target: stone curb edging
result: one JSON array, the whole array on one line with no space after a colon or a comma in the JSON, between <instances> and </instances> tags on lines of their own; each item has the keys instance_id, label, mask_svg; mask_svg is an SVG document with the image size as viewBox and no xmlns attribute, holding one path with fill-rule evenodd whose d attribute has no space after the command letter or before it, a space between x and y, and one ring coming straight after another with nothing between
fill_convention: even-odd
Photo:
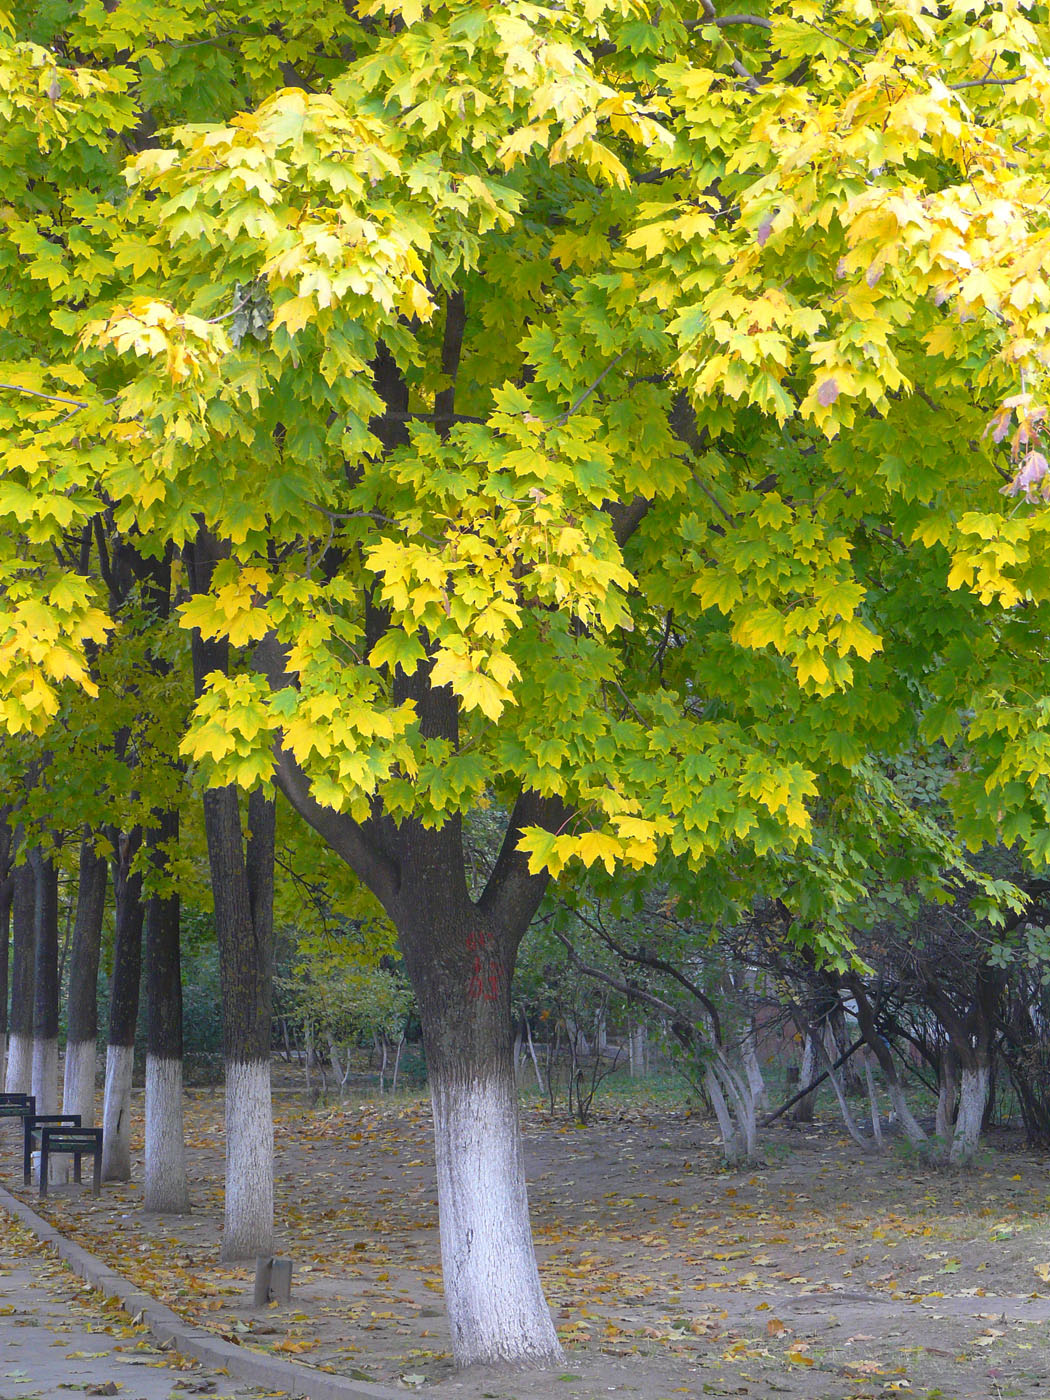
<instances>
[{"instance_id":1,"label":"stone curb edging","mask_svg":"<svg viewBox=\"0 0 1050 1400\"><path fill-rule=\"evenodd\" d=\"M203 1328L192 1325L59 1232L4 1187L0 1186L0 1207L25 1225L41 1242L51 1245L74 1273L107 1296L116 1298L129 1316L141 1321L158 1341L207 1366L225 1368L234 1379L312 1400L403 1400L408 1392L369 1382L359 1382L263 1354L222 1340Z\"/></svg>"}]
</instances>

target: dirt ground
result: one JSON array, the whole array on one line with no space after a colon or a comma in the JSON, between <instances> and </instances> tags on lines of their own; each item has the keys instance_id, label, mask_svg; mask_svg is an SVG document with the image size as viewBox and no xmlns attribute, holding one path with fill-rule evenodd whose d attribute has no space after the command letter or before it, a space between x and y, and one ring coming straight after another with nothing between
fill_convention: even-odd
<instances>
[{"instance_id":1,"label":"dirt ground","mask_svg":"<svg viewBox=\"0 0 1050 1400\"><path fill-rule=\"evenodd\" d=\"M647 1104L608 1108L582 1129L533 1105L522 1114L533 1219L544 1286L565 1348L564 1371L459 1375L452 1369L442 1300L429 1110L422 1097L359 1101L311 1111L298 1093L280 1092L275 1098L279 1246L296 1264L290 1309L251 1307L252 1270L217 1264L222 1208L222 1094L195 1090L186 1108L193 1213L185 1217L146 1217L141 1206L141 1130L133 1183L107 1186L99 1203L78 1188L53 1188L44 1211L55 1224L177 1310L232 1340L330 1370L425 1392L439 1400L601 1400L610 1394L646 1400L705 1395L844 1400L906 1392L932 1400L1046 1400L1050 1385L1050 1161L1002 1138L966 1173L933 1168L896 1145L877 1156L860 1153L830 1118L803 1129L777 1125L765 1135L765 1165L745 1172L720 1170L712 1126L687 1112ZM12 1140L0 1145L4 1184L21 1192Z\"/></svg>"}]
</instances>

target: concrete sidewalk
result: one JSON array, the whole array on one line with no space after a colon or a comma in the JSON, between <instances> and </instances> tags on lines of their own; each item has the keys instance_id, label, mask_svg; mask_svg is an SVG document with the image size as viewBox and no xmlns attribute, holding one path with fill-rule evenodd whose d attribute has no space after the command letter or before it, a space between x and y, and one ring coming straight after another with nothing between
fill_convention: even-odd
<instances>
[{"instance_id":1,"label":"concrete sidewalk","mask_svg":"<svg viewBox=\"0 0 1050 1400\"><path fill-rule=\"evenodd\" d=\"M108 1393L144 1400L164 1400L193 1392L192 1385L181 1392L163 1351L155 1351L143 1366L122 1359L124 1342L80 1330L76 1343L51 1349L47 1330L55 1318L72 1319L73 1286L69 1286L62 1302L60 1286L55 1284L59 1301L45 1307L47 1289L56 1281L48 1277L48 1264L30 1247L18 1246L19 1230L10 1226L4 1215L48 1246L79 1276L108 1298L117 1299L126 1313L150 1332L154 1344L205 1367L194 1379L212 1382L196 1392L242 1398L275 1392L298 1400L399 1400L407 1391L349 1379L276 1358L225 1341L183 1319L57 1231L18 1198L0 1186L0 1311L0 1342L0 1400L60 1399L63 1387L119 1382L122 1388ZM220 1384L222 1370L230 1374L224 1390ZM156 1378L156 1385L150 1389L142 1378ZM102 1354L71 1357L75 1351Z\"/></svg>"}]
</instances>

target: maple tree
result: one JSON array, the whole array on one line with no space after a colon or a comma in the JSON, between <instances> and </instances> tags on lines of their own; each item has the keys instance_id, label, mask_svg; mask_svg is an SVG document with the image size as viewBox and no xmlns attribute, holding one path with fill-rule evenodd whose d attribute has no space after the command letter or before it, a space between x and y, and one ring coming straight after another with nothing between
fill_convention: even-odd
<instances>
[{"instance_id":1,"label":"maple tree","mask_svg":"<svg viewBox=\"0 0 1050 1400\"><path fill-rule=\"evenodd\" d=\"M898 746L911 729L916 687L933 696L926 734L951 736L967 704L978 758L960 810L975 841L1003 821L1037 858L1047 852L1042 707L1029 699L1045 636L1044 459L1047 25L1016 0L935 8L918 2L773 5L761 14L719 13L713 4L578 0L555 6L397 0L317 6L85 4L70 11L15 4L0 53L0 165L10 194L0 238L3 474L0 621L1 718L11 733L46 730L66 685L93 685L84 653L112 628L90 571L54 558L52 543L89 535L100 511L148 553L211 551L180 620L197 634L200 696L183 752L233 818L233 788L272 781L374 893L395 925L421 1011L435 1109L445 1282L458 1360L542 1360L558 1353L529 1240L510 1051L509 982L516 951L550 879L578 867L640 869L667 856L690 879L730 852L737 870L806 846L814 803L850 792L869 748ZM470 886L461 839L464 814L494 800L510 815L488 879ZM979 604L1007 605L981 634Z\"/></svg>"}]
</instances>

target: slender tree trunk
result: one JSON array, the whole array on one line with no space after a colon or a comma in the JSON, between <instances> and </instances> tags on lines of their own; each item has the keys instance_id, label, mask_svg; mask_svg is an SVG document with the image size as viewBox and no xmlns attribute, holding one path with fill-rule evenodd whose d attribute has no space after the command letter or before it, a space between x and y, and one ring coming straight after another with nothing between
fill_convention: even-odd
<instances>
[{"instance_id":1,"label":"slender tree trunk","mask_svg":"<svg viewBox=\"0 0 1050 1400\"><path fill-rule=\"evenodd\" d=\"M758 1053L758 1045L760 1029L756 1012L758 1003L756 991L757 975L755 968L749 968L745 971L743 982L748 994L748 1028L741 1040L741 1055L755 1111L769 1111L769 1098Z\"/></svg>"},{"instance_id":2,"label":"slender tree trunk","mask_svg":"<svg viewBox=\"0 0 1050 1400\"><path fill-rule=\"evenodd\" d=\"M858 1022L868 1050L875 1056L882 1071L893 1110L908 1141L916 1147L928 1142L927 1135L911 1113L897 1071L891 1046L877 1030L874 1012L864 986L857 978L849 983L858 1012Z\"/></svg>"},{"instance_id":3,"label":"slender tree trunk","mask_svg":"<svg viewBox=\"0 0 1050 1400\"><path fill-rule=\"evenodd\" d=\"M821 1035L819 1028L813 1031L816 1051L824 1061L824 1066L837 1101L844 1125L851 1138L861 1146L866 1146L865 1138L852 1115L838 1071L833 1067L838 1056L837 1046L831 1027L827 1026L825 1035Z\"/></svg>"},{"instance_id":4,"label":"slender tree trunk","mask_svg":"<svg viewBox=\"0 0 1050 1400\"><path fill-rule=\"evenodd\" d=\"M115 938L113 971L111 986L103 1116L103 1149L102 1172L103 1180L129 1180L131 1173L131 1096L134 1062L134 1046L138 1016L144 910L141 897L142 874L132 869L133 858L141 838L140 829L128 834L121 834L114 841L113 881L115 909Z\"/></svg>"},{"instance_id":5,"label":"slender tree trunk","mask_svg":"<svg viewBox=\"0 0 1050 1400\"><path fill-rule=\"evenodd\" d=\"M459 1364L540 1364L560 1358L561 1351L541 1289L531 1235L513 1060L513 1033L509 991L513 943L469 910L439 909L430 901L398 930L420 1009L434 1120L442 1262L454 1357Z\"/></svg>"},{"instance_id":6,"label":"slender tree trunk","mask_svg":"<svg viewBox=\"0 0 1050 1400\"><path fill-rule=\"evenodd\" d=\"M799 1087L804 1088L812 1082L817 1073L816 1065L817 1061L816 1040L820 1030L810 1025L805 1031ZM813 1121L815 1108L816 1092L806 1095L799 1100L791 1115L794 1122L809 1123Z\"/></svg>"},{"instance_id":7,"label":"slender tree trunk","mask_svg":"<svg viewBox=\"0 0 1050 1400\"><path fill-rule=\"evenodd\" d=\"M222 994L226 1080L226 1191L222 1259L231 1260L272 1253L274 1241L273 1212L273 1132L270 1070L274 955L273 890L275 803L264 789L249 794L247 842L243 836L237 791L233 786L205 791L203 805L219 951ZM184 556L191 585L197 594L208 592L215 563L224 553L222 545L203 526ZM191 635L195 693L202 696L208 674L228 670L229 650L227 642L205 638L197 630Z\"/></svg>"},{"instance_id":8,"label":"slender tree trunk","mask_svg":"<svg viewBox=\"0 0 1050 1400\"><path fill-rule=\"evenodd\" d=\"M181 1214L189 1210L183 1126L183 1041L180 948L180 902L177 893L167 892L150 896L145 915L147 1012L145 1209L162 1213ZM158 826L147 835L151 861L162 879L167 875L170 853L178 843L179 823L177 811L161 813Z\"/></svg>"},{"instance_id":9,"label":"slender tree trunk","mask_svg":"<svg viewBox=\"0 0 1050 1400\"><path fill-rule=\"evenodd\" d=\"M405 1043L405 1036L402 1034L399 1039L396 1049L395 1060L392 1077L391 1088L391 1093L396 1095L401 1059L403 1050Z\"/></svg>"},{"instance_id":10,"label":"slender tree trunk","mask_svg":"<svg viewBox=\"0 0 1050 1400\"><path fill-rule=\"evenodd\" d=\"M209 789L204 795L204 811L220 957L226 1072L226 1194L222 1258L227 1261L272 1253L274 1242L273 1205L273 1137L270 1069L272 1004L274 804L261 789L251 793L248 802L248 838L245 846L235 788Z\"/></svg>"},{"instance_id":11,"label":"slender tree trunk","mask_svg":"<svg viewBox=\"0 0 1050 1400\"><path fill-rule=\"evenodd\" d=\"M83 1126L93 1126L95 1121L97 1017L97 982L107 882L107 861L97 853L91 832L85 830L80 848L76 910L69 970L67 1001L67 1031L63 1091L63 1114L80 1114Z\"/></svg>"},{"instance_id":12,"label":"slender tree trunk","mask_svg":"<svg viewBox=\"0 0 1050 1400\"><path fill-rule=\"evenodd\" d=\"M32 1085L35 937L35 881L32 867L26 862L16 867L13 874L12 919L11 1004L9 1023L8 1057L5 1081L5 1092L30 1093Z\"/></svg>"},{"instance_id":13,"label":"slender tree trunk","mask_svg":"<svg viewBox=\"0 0 1050 1400\"><path fill-rule=\"evenodd\" d=\"M873 1135L875 1142L881 1151L883 1144L883 1138L876 1086L870 1063L865 1059L864 1072L869 1101Z\"/></svg>"},{"instance_id":14,"label":"slender tree trunk","mask_svg":"<svg viewBox=\"0 0 1050 1400\"><path fill-rule=\"evenodd\" d=\"M6 1072L8 1040L8 1007L11 918L14 882L11 867L13 844L11 829L4 820L0 825L0 1083L4 1082Z\"/></svg>"},{"instance_id":15,"label":"slender tree trunk","mask_svg":"<svg viewBox=\"0 0 1050 1400\"><path fill-rule=\"evenodd\" d=\"M31 854L31 866L34 879L34 913L35 939L32 1086L38 1113L55 1113L58 1109L58 1023L59 1001L58 970L58 893L57 870L52 856L37 850Z\"/></svg>"},{"instance_id":16,"label":"slender tree trunk","mask_svg":"<svg viewBox=\"0 0 1050 1400\"><path fill-rule=\"evenodd\" d=\"M950 1042L944 1041L942 1045L938 1070L938 1097L935 1129L937 1137L946 1143L952 1138L958 1089L956 1058Z\"/></svg>"}]
</instances>

